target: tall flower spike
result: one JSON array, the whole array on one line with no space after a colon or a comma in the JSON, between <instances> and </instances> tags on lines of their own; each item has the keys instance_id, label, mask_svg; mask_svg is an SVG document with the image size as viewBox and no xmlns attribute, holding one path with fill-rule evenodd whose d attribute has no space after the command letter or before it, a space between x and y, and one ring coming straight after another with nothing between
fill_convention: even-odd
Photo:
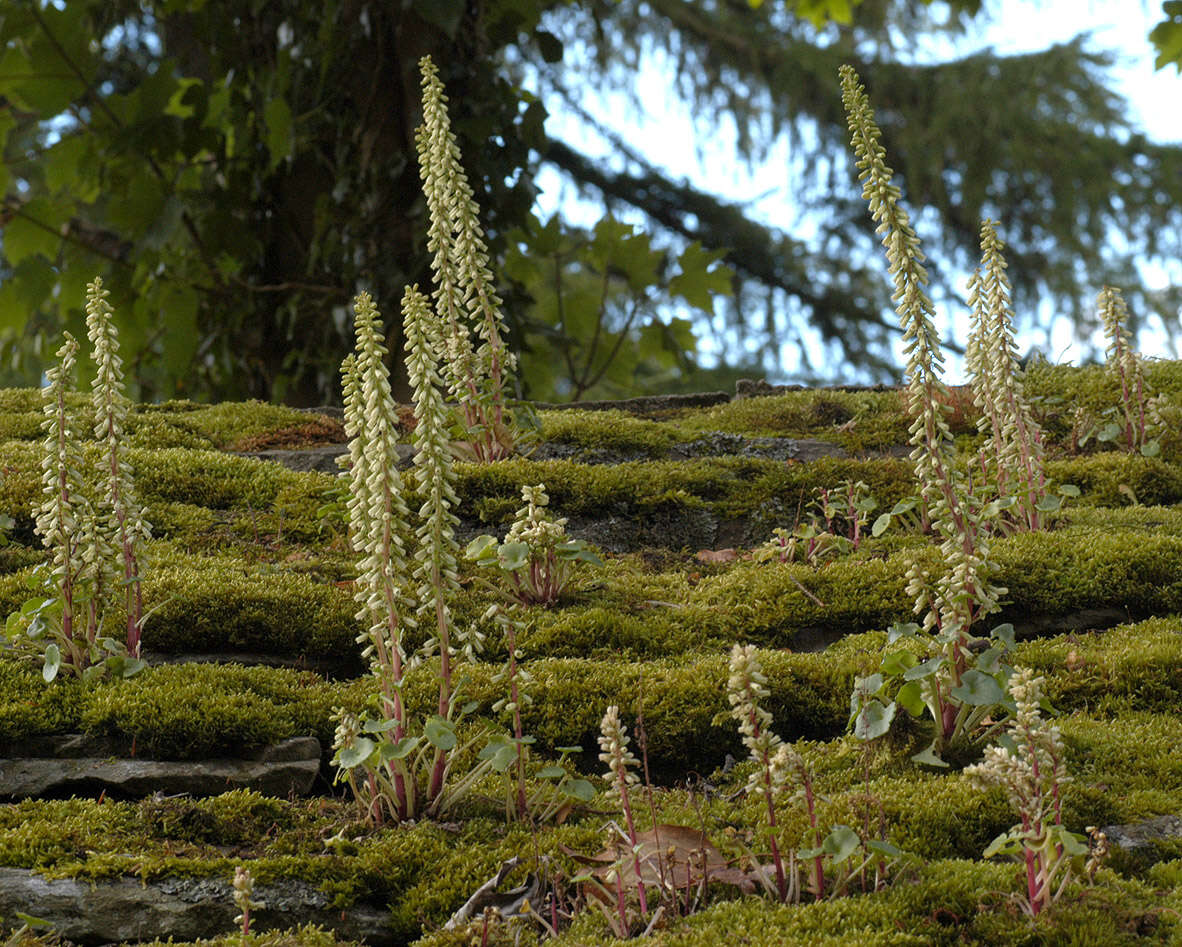
<instances>
[{"instance_id":1,"label":"tall flower spike","mask_svg":"<svg viewBox=\"0 0 1182 947\"><path fill-rule=\"evenodd\" d=\"M628 790L639 783L638 776L632 770L639 766L639 762L629 747L630 741L620 721L618 705L611 705L607 709L601 723L601 732L598 741L601 751L599 759L608 766L608 777L611 781L608 798L623 802Z\"/></svg>"},{"instance_id":2,"label":"tall flower spike","mask_svg":"<svg viewBox=\"0 0 1182 947\"><path fill-rule=\"evenodd\" d=\"M770 694L754 646L735 644L730 655L727 691L733 715L738 722L741 738L757 766L748 779L746 790L749 794L758 793L763 797L766 808L769 841L779 897L785 901L789 889L777 840L776 798L783 789L791 765L799 758L793 749L788 748L770 728L772 716L758 702Z\"/></svg>"},{"instance_id":3,"label":"tall flower spike","mask_svg":"<svg viewBox=\"0 0 1182 947\"><path fill-rule=\"evenodd\" d=\"M986 219L981 226L982 265L969 284L974 327L966 360L973 382L975 403L982 409L981 430L989 434L997 474L999 494L1017 498L1016 516L1022 527L1038 530L1043 519L1038 504L1046 495L1043 436L1025 397L1014 339L1010 285L1005 273L1004 245L997 235L994 222Z\"/></svg>"},{"instance_id":4,"label":"tall flower spike","mask_svg":"<svg viewBox=\"0 0 1182 947\"><path fill-rule=\"evenodd\" d=\"M446 107L447 99L436 68L428 56L421 59L424 123L416 132L416 142L421 176L429 213L428 250L433 254L432 269L436 286L434 296L438 313L446 329L444 366L452 396L465 405L478 399L476 361L467 325L466 293L461 284L458 269L455 265L454 232L452 214L457 178L463 175L458 147L452 134Z\"/></svg>"},{"instance_id":5,"label":"tall flower spike","mask_svg":"<svg viewBox=\"0 0 1182 947\"><path fill-rule=\"evenodd\" d=\"M515 369L515 359L505 343L506 329L500 300L493 288L493 277L473 192L460 162L460 155L446 107L447 100L437 69L428 56L421 59L424 123L415 136L422 180L430 217L428 241L437 288L434 296L445 329L446 365L449 388L463 407L469 429L475 432L478 460L493 460L510 452L512 447L501 442L506 421L502 394ZM482 345L473 353L468 327L472 325Z\"/></svg>"},{"instance_id":6,"label":"tall flower spike","mask_svg":"<svg viewBox=\"0 0 1182 947\"><path fill-rule=\"evenodd\" d=\"M351 527L361 557L356 597L362 607L357 616L367 627L360 641L366 642L365 655L383 675L383 699L399 709L395 716L402 721L400 696L396 692L401 683L403 665L402 630L413 623L405 593L408 583L404 540L409 513L404 497L404 487L397 465L397 419L390 389L382 324L371 297L363 291L355 300L356 353L355 357L356 387L349 425L358 444L350 446L351 456L356 450L359 461L352 470L352 492L358 503L350 505Z\"/></svg>"},{"instance_id":7,"label":"tall flower spike","mask_svg":"<svg viewBox=\"0 0 1182 947\"><path fill-rule=\"evenodd\" d=\"M940 580L935 600L940 607L939 625L952 638L966 632L974 617L996 610L996 599L1004 591L988 584L988 551L977 520L967 502L955 465L954 443L947 421L948 392L938 373L942 365L939 336L931 318L935 309L925 289L928 280L917 235L911 226L907 211L900 204L900 190L891 183L893 172L887 165L870 102L852 67L845 65L840 68L842 95L865 197L882 238L895 288L894 295L908 357L906 403L911 418L911 455L928 517L942 539L941 549L950 569ZM917 598L917 612L923 606ZM959 671L952 682L958 684Z\"/></svg>"},{"instance_id":8,"label":"tall flower spike","mask_svg":"<svg viewBox=\"0 0 1182 947\"><path fill-rule=\"evenodd\" d=\"M73 388L77 344L71 333L65 332L63 344L57 353L58 365L47 370L48 385L42 389L44 420L40 423L45 435L42 469L42 502L36 512L36 530L53 556L53 575L58 594L63 604L62 633L68 641L75 637L75 596L84 566L84 550L79 548L79 526L91 516L86 506L85 487L78 472L85 466L74 432L70 427L66 396Z\"/></svg>"},{"instance_id":9,"label":"tall flower spike","mask_svg":"<svg viewBox=\"0 0 1182 947\"><path fill-rule=\"evenodd\" d=\"M1027 868L1027 893L1031 912L1036 914L1048 906L1058 894L1054 881L1069 872L1071 852L1065 850L1071 841L1062 824L1062 788L1071 781L1065 765L1065 748L1058 727L1043 720L1040 709L1043 680L1027 668L1017 668L1007 685L1017 707L1008 732L1010 748L995 745L987 748L982 762L965 768L964 773L978 788L1000 787L1020 816L1021 823L997 839L985 854L990 855L1010 838L1016 838L1022 845Z\"/></svg>"},{"instance_id":10,"label":"tall flower spike","mask_svg":"<svg viewBox=\"0 0 1182 947\"><path fill-rule=\"evenodd\" d=\"M1117 379L1121 387L1121 402L1124 424L1123 437L1126 449L1132 451L1142 448L1148 442L1145 385L1141 360L1135 349L1132 336L1127 327L1129 311L1118 288L1104 286L1097 299L1098 310L1109 342L1106 352L1108 371Z\"/></svg>"},{"instance_id":11,"label":"tall flower spike","mask_svg":"<svg viewBox=\"0 0 1182 947\"><path fill-rule=\"evenodd\" d=\"M118 338L112 319L112 311L101 278L96 278L87 288L87 325L97 371L92 387L92 402L95 421L94 434L104 452L105 496L101 504L104 518L99 531L104 547L112 547L122 573L118 582L124 589L127 618L127 650L132 659L139 656L144 618L138 544L151 538L150 525L136 496L132 468L121 443L130 404L124 393L122 365L118 352ZM106 575L95 576L97 585L105 585ZM96 589L97 606L101 608L102 593ZM109 564L111 556L102 556L100 560Z\"/></svg>"},{"instance_id":12,"label":"tall flower spike","mask_svg":"<svg viewBox=\"0 0 1182 947\"><path fill-rule=\"evenodd\" d=\"M842 94L864 193L887 256L895 288L893 296L904 334L907 369L906 404L913 421L910 428L913 460L931 521L941 523L960 514L954 483L952 437L946 420L948 391L938 374L943 362L938 333L932 321L934 306L925 289L928 279L918 236L911 226L907 211L900 204L901 191L891 183L893 172L884 162L885 154L869 100L853 69L847 65L840 67Z\"/></svg>"},{"instance_id":13,"label":"tall flower spike","mask_svg":"<svg viewBox=\"0 0 1182 947\"><path fill-rule=\"evenodd\" d=\"M782 744L780 737L771 730L772 715L760 706L759 701L769 695L766 678L763 674L754 646L734 644L729 661L728 698L733 714L738 724L741 737L753 760L760 764L760 769L752 773L748 782L747 791L760 793L773 800L783 786L785 772L774 760ZM770 774L765 774L763 767L771 765Z\"/></svg>"},{"instance_id":14,"label":"tall flower spike","mask_svg":"<svg viewBox=\"0 0 1182 947\"><path fill-rule=\"evenodd\" d=\"M409 377L414 393L416 423L413 433L416 490L421 502L413 576L417 584L420 619L434 618L441 630L450 626L449 600L459 589L458 567L459 547L454 536L454 527L460 522L453 511L459 502L454 486L455 479L447 427L446 409L438 386L442 383L435 363L441 340L438 324L425 296L413 285L406 289L402 302ZM439 644L447 660L450 653L449 642L441 640Z\"/></svg>"},{"instance_id":15,"label":"tall flower spike","mask_svg":"<svg viewBox=\"0 0 1182 947\"><path fill-rule=\"evenodd\" d=\"M549 498L545 488L545 483L534 485L522 485L522 497L527 504L516 512L514 522L505 537L505 543L521 542L540 549L551 548L567 538L565 530L566 518L551 519L547 512Z\"/></svg>"},{"instance_id":16,"label":"tall flower spike","mask_svg":"<svg viewBox=\"0 0 1182 947\"><path fill-rule=\"evenodd\" d=\"M425 297L413 286L406 289L402 302L409 378L413 387L416 423L413 434L416 489L421 502L413 578L417 585L419 621L434 621L435 639L441 658L437 715L450 720L452 681L451 601L459 590L458 561L459 548L453 533L459 518L451 511L458 505L444 403L438 387L442 383L435 365L440 339L438 325ZM443 749L437 749L426 800L435 800L443 790L447 756Z\"/></svg>"}]
</instances>

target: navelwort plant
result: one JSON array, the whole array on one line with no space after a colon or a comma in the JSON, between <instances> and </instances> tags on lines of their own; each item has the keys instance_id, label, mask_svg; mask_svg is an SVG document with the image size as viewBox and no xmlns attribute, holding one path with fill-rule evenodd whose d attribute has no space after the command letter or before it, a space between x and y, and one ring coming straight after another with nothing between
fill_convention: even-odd
<instances>
[{"instance_id":1,"label":"navelwort plant","mask_svg":"<svg viewBox=\"0 0 1182 947\"><path fill-rule=\"evenodd\" d=\"M507 812L520 819L531 817L541 821L559 813L575 801L590 801L590 785L584 780L571 779L563 764L545 767L536 775L556 782L548 792L528 794L525 780L530 746L535 739L524 734L521 711L533 702L529 690L533 678L522 665L519 638L526 627L525 613L531 605L551 606L564 593L578 561L602 564L583 541L568 538L564 530L566 519L551 520L545 511L549 501L543 484L521 487L526 506L519 509L503 545L490 535L481 535L468 544L465 555L479 566L500 569L501 583L483 581L484 586L501 599L490 606L483 617L501 628L508 654L506 663L493 680L506 686L506 696L494 703L493 711L510 715L511 735L492 737L479 758L490 760L494 770L511 776L507 781ZM563 759L580 748L563 748Z\"/></svg>"},{"instance_id":2,"label":"navelwort plant","mask_svg":"<svg viewBox=\"0 0 1182 947\"><path fill-rule=\"evenodd\" d=\"M649 911L647 894L640 863L640 846L632 813L631 791L639 782L639 778L633 770L640 765L629 746L630 741L621 722L617 705L610 705L601 721L601 731L598 740L601 751L599 759L608 766L607 778L609 782L608 799L618 802L625 819L625 831L631 850L641 915L647 918ZM618 864L614 872L619 920L624 931L628 930L627 911L623 881Z\"/></svg>"},{"instance_id":3,"label":"navelwort plant","mask_svg":"<svg viewBox=\"0 0 1182 947\"><path fill-rule=\"evenodd\" d=\"M886 839L872 839L843 824L832 825L824 834L818 817L818 798L809 766L794 746L783 741L771 728L772 716L760 703L770 693L754 646L735 644L729 659L728 701L751 760L756 764L745 789L762 797L766 811L766 822L774 879L774 888L761 872L759 878L781 902L799 902L802 888L819 901L829 891L835 896L845 892L857 877L866 890L866 869L874 868L874 887L880 886L890 866L909 857ZM803 803L809 824L812 844L783 857L779 846L776 801L788 785L793 786L793 799ZM806 865L802 884L800 865Z\"/></svg>"},{"instance_id":4,"label":"navelwort plant","mask_svg":"<svg viewBox=\"0 0 1182 947\"><path fill-rule=\"evenodd\" d=\"M416 287L409 287L403 301L409 367L415 391L414 479L421 502L412 568L405 550L411 533L407 491L397 467L395 407L390 390L382 323L370 295L362 292L355 301L356 350L342 365L345 429L350 438L349 538L359 557L355 597L361 607L357 615L365 629L359 638L378 684L378 716L360 718L338 709L334 762L374 823L401 822L425 813L436 817L461 798L488 767L482 763L454 785L447 785L451 759L459 747L455 723L472 707L457 708L453 664L458 654L453 640L450 602L458 589L454 479L432 342L438 338L430 309ZM427 651L438 649L440 657L438 708L423 724L421 734L410 732L402 692L409 663L403 644L404 630L434 620ZM469 655L476 641L469 639Z\"/></svg>"},{"instance_id":5,"label":"navelwort plant","mask_svg":"<svg viewBox=\"0 0 1182 947\"><path fill-rule=\"evenodd\" d=\"M135 495L133 475L122 441L130 403L124 394L117 336L101 278L88 285L87 323L97 368L91 403L96 449L84 449L78 435L78 421L67 408L67 397L73 391L77 344L69 332L57 354L60 363L46 371L48 384L41 390L45 415L42 466L42 502L36 511L36 530L53 556L51 568L36 567L27 587L42 592L8 616L4 631L12 646L41 660L43 677L48 683L64 670L88 679L109 672L118 677L130 677L146 666L140 655L145 615L140 584L140 543L150 538L150 528ZM102 633L102 622L113 584L124 590L127 623L124 643Z\"/></svg>"},{"instance_id":6,"label":"navelwort plant","mask_svg":"<svg viewBox=\"0 0 1182 947\"><path fill-rule=\"evenodd\" d=\"M432 268L436 285L434 297L443 335L443 369L450 392L458 403L464 430L456 445L467 459L486 463L509 456L528 435L524 427L513 423L504 396L517 362L505 343L506 330L500 300L495 291L477 205L464 170L446 106L448 100L437 69L429 56L421 58L423 122L415 134L422 181L429 213L428 248L433 255ZM472 330L480 344L473 349Z\"/></svg>"},{"instance_id":7,"label":"navelwort plant","mask_svg":"<svg viewBox=\"0 0 1182 947\"><path fill-rule=\"evenodd\" d=\"M916 761L945 766L939 752L948 744L970 736L1003 698L1002 683L1010 671L1000 658L1012 646L1012 630L1003 626L989 633L993 643L980 657L971 648L973 623L997 610L1005 589L991 583L994 568L989 559L989 520L999 512L999 506L983 504L971 491L957 467L954 443L947 421L948 392L939 374L943 362L937 330L932 322L933 304L926 292L927 275L920 246L887 164L868 98L852 67L841 67L842 94L864 193L887 255L908 358L905 403L911 418L911 454L920 488L922 516L939 537L944 570L934 581L914 562L909 570L907 590L923 618L922 631L914 623L892 627L889 640L919 635L931 656L921 663L908 648L885 655L879 672L856 683L852 718L857 736L870 740L887 732L899 704L915 716L929 713L936 727L931 747L915 756Z\"/></svg>"},{"instance_id":8,"label":"navelwort plant","mask_svg":"<svg viewBox=\"0 0 1182 947\"><path fill-rule=\"evenodd\" d=\"M1117 418L1102 427L1096 434L1099 442L1120 442L1126 451L1140 453L1146 456L1155 456L1161 451L1156 436L1162 425L1157 413L1157 402L1146 393L1142 359L1134 348L1131 334L1126 327L1129 316L1128 308L1119 290L1105 285L1097 297L1097 306L1109 343L1106 351L1108 372L1118 381L1121 394L1120 404L1109 411Z\"/></svg>"},{"instance_id":9,"label":"navelwort plant","mask_svg":"<svg viewBox=\"0 0 1182 947\"><path fill-rule=\"evenodd\" d=\"M1071 781L1065 765L1065 749L1058 727L1043 720L1041 710L1043 678L1024 668L1015 669L1007 687L1016 707L1007 732L998 738L998 744L987 748L983 762L965 768L964 773L981 789L1000 787L1020 816L1020 823L996 838L984 852L986 858L999 854L1019 855L1025 866L1026 892L1020 903L1028 915L1037 915L1056 900L1090 851L1084 837L1068 831L1062 820L1062 789Z\"/></svg>"},{"instance_id":10,"label":"navelwort plant","mask_svg":"<svg viewBox=\"0 0 1182 947\"><path fill-rule=\"evenodd\" d=\"M858 550L865 535L870 513L878 506L865 482L844 480L834 488L818 487L808 523L798 523L792 531L782 528L773 529L773 538L755 550L755 558L760 561L775 558L784 564L801 560L814 567L828 557L839 557Z\"/></svg>"},{"instance_id":11,"label":"navelwort plant","mask_svg":"<svg viewBox=\"0 0 1182 947\"><path fill-rule=\"evenodd\" d=\"M603 563L584 541L567 537L565 530L566 518L551 519L547 512L549 497L543 484L522 486L522 498L526 504L516 512L514 521L503 543L498 544L494 536L482 535L471 541L466 550L466 556L481 566L495 566L501 571L505 590L511 598L524 605L551 605L558 601L572 579L575 566L582 561L599 567Z\"/></svg>"},{"instance_id":12,"label":"navelwort plant","mask_svg":"<svg viewBox=\"0 0 1182 947\"><path fill-rule=\"evenodd\" d=\"M251 932L251 911L267 908L265 902L255 901L253 897L254 891L254 880L251 872L239 864L236 868L232 885L233 893L233 899L235 906L240 912L234 919L235 924L239 925L243 943Z\"/></svg>"},{"instance_id":13,"label":"navelwort plant","mask_svg":"<svg viewBox=\"0 0 1182 947\"><path fill-rule=\"evenodd\" d=\"M997 522L1002 529L1039 530L1046 525L1047 517L1059 510L1064 496L1078 496L1078 489L1069 485L1060 486L1058 494L1051 493L1044 469L1043 433L1024 394L1014 340L1013 318L1003 245L992 220L982 222L980 239L982 262L969 283L969 303L972 310L972 327L966 351L966 368L972 381L974 402L981 411L978 429L988 437L981 460L983 471L992 478L996 493Z\"/></svg>"}]
</instances>

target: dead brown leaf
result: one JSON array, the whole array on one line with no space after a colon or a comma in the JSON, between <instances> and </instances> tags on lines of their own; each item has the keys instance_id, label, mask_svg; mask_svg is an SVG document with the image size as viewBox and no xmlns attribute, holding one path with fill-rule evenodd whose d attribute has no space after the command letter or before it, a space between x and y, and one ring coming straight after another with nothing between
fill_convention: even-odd
<instances>
[{"instance_id":1,"label":"dead brown leaf","mask_svg":"<svg viewBox=\"0 0 1182 947\"><path fill-rule=\"evenodd\" d=\"M699 561L706 563L724 563L733 561L740 557L736 549L730 547L720 550L701 550L696 553L695 558Z\"/></svg>"},{"instance_id":2,"label":"dead brown leaf","mask_svg":"<svg viewBox=\"0 0 1182 947\"><path fill-rule=\"evenodd\" d=\"M720 882L738 887L744 894L755 891L755 881L745 872L732 866L721 852L711 843L700 829L670 824L660 824L649 830L637 833L638 849L634 858L626 841L620 837L615 846L593 856L581 856L579 860L588 865L597 864L601 866L591 873L603 886L603 890L596 890L596 886L588 886L587 894L602 898L615 887L615 872L617 864L620 878L626 890L635 890L641 880L648 887L685 891L703 882Z\"/></svg>"}]
</instances>

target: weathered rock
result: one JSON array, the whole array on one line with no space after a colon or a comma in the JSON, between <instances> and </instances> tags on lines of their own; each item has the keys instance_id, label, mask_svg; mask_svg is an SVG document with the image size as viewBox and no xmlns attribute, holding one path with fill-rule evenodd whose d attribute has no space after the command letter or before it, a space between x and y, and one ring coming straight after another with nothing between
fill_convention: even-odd
<instances>
[{"instance_id":1,"label":"weathered rock","mask_svg":"<svg viewBox=\"0 0 1182 947\"><path fill-rule=\"evenodd\" d=\"M337 457L348 454L348 444L338 444L296 449L271 449L258 451L242 452L240 456L272 461L298 472L324 472L334 474L340 473L340 468L335 461ZM401 467L409 465L413 454L413 449L408 445L398 445Z\"/></svg>"},{"instance_id":2,"label":"weathered rock","mask_svg":"<svg viewBox=\"0 0 1182 947\"><path fill-rule=\"evenodd\" d=\"M735 400L804 391L819 392L833 391L838 392L880 392L898 390L897 386L880 384L872 385L852 385L808 386L797 384L772 384L763 379L739 379L736 383Z\"/></svg>"},{"instance_id":3,"label":"weathered rock","mask_svg":"<svg viewBox=\"0 0 1182 947\"><path fill-rule=\"evenodd\" d=\"M20 911L51 922L57 934L77 944L88 945L168 938L192 940L233 932L236 913L230 879L164 879L143 883L137 877L95 882L67 879L47 880L25 869L0 868L0 916L13 917ZM272 884L256 885L253 897L267 906L252 912L252 930L262 931L291 928L314 923L337 932L339 936L376 945L397 944L389 924L390 911L364 904L342 910L330 906L328 896L303 880L286 880Z\"/></svg>"},{"instance_id":4,"label":"weathered rock","mask_svg":"<svg viewBox=\"0 0 1182 947\"><path fill-rule=\"evenodd\" d=\"M715 432L665 450L643 450L607 447L584 447L562 443L542 443L530 455L530 459L541 461L567 459L586 464L616 464L641 460L682 460L707 457L734 456L781 460L811 461L823 457L848 457L847 452L837 444L817 439L765 437L750 438L728 433ZM299 449L279 449L245 452L241 456L273 461L297 472L317 471L335 474L341 472L335 459L348 453L348 445L330 445ZM413 447L401 443L397 447L400 470L409 467L413 461Z\"/></svg>"},{"instance_id":5,"label":"weathered rock","mask_svg":"<svg viewBox=\"0 0 1182 947\"><path fill-rule=\"evenodd\" d=\"M708 407L729 402L732 396L724 392L702 392L695 393L642 396L626 399L555 403L539 402L532 403L532 407L538 410L619 410L643 415L687 408Z\"/></svg>"},{"instance_id":6,"label":"weathered rock","mask_svg":"<svg viewBox=\"0 0 1182 947\"><path fill-rule=\"evenodd\" d=\"M210 796L241 787L277 797L309 794L320 768L321 746L315 737L297 737L266 748L251 759L222 759L187 761L163 761L112 756L103 752L112 748L103 741L78 734L46 739L22 748L23 756L0 760L0 797L19 799L32 797L106 794L122 798L139 798L155 793Z\"/></svg>"},{"instance_id":7,"label":"weathered rock","mask_svg":"<svg viewBox=\"0 0 1182 947\"><path fill-rule=\"evenodd\" d=\"M260 666L309 670L328 678L353 678L362 673L366 665L362 662L358 653L343 654L332 658L288 657L252 652L227 651L208 653L167 653L144 649L140 655L152 666L171 664L235 664L247 666Z\"/></svg>"},{"instance_id":8,"label":"weathered rock","mask_svg":"<svg viewBox=\"0 0 1182 947\"><path fill-rule=\"evenodd\" d=\"M670 450L669 458L674 460L705 457L726 456L757 457L761 459L811 461L824 457L848 458L848 453L839 445L819 439L771 437L750 437L721 432L713 432L693 441L677 445Z\"/></svg>"},{"instance_id":9,"label":"weathered rock","mask_svg":"<svg viewBox=\"0 0 1182 947\"><path fill-rule=\"evenodd\" d=\"M1112 825L1106 826L1102 829L1111 847L1119 849L1127 856L1141 863L1151 863L1161 858L1158 843L1182 841L1182 815L1163 815L1137 823Z\"/></svg>"}]
</instances>

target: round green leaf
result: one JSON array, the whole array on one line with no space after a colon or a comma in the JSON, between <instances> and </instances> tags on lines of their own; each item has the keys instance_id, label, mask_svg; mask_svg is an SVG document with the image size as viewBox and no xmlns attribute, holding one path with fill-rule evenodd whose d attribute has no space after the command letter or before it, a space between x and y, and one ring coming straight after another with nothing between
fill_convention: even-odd
<instances>
[{"instance_id":1,"label":"round green leaf","mask_svg":"<svg viewBox=\"0 0 1182 947\"><path fill-rule=\"evenodd\" d=\"M942 665L946 662L946 658L942 654L914 666L906 670L903 675L904 680L909 681L917 681L937 672Z\"/></svg>"},{"instance_id":2,"label":"round green leaf","mask_svg":"<svg viewBox=\"0 0 1182 947\"><path fill-rule=\"evenodd\" d=\"M529 547L526 543L515 542L503 544L498 551L498 561L501 568L513 572L526 566L529 560Z\"/></svg>"},{"instance_id":3,"label":"round green leaf","mask_svg":"<svg viewBox=\"0 0 1182 947\"><path fill-rule=\"evenodd\" d=\"M861 847L861 840L857 833L850 827L838 824L834 826L822 844L822 850L831 857L832 863L836 865L845 861Z\"/></svg>"},{"instance_id":4,"label":"round green leaf","mask_svg":"<svg viewBox=\"0 0 1182 947\"><path fill-rule=\"evenodd\" d=\"M970 669L963 674L961 684L951 689L951 695L966 704L973 706L986 706L1001 702L1004 696L1004 692L994 677L976 669Z\"/></svg>"},{"instance_id":5,"label":"round green leaf","mask_svg":"<svg viewBox=\"0 0 1182 947\"><path fill-rule=\"evenodd\" d=\"M922 687L920 681L912 681L903 685L895 696L896 703L901 706L913 717L918 717L922 715L926 707L922 694Z\"/></svg>"},{"instance_id":6,"label":"round green leaf","mask_svg":"<svg viewBox=\"0 0 1182 947\"><path fill-rule=\"evenodd\" d=\"M442 717L436 715L427 719L424 728L424 734L427 740L438 749L447 752L451 750L456 746L457 740L453 725Z\"/></svg>"},{"instance_id":7,"label":"round green leaf","mask_svg":"<svg viewBox=\"0 0 1182 947\"><path fill-rule=\"evenodd\" d=\"M54 680L57 675L61 665L61 655L59 647L56 643L50 643L46 648L42 673L44 680L48 683Z\"/></svg>"},{"instance_id":8,"label":"round green leaf","mask_svg":"<svg viewBox=\"0 0 1182 947\"><path fill-rule=\"evenodd\" d=\"M948 765L936 752L934 743L924 750L913 755L910 759L914 762L947 769Z\"/></svg>"},{"instance_id":9,"label":"round green leaf","mask_svg":"<svg viewBox=\"0 0 1182 947\"><path fill-rule=\"evenodd\" d=\"M563 784L562 789L566 795L579 801L585 802L589 802L595 797L595 788L589 781L582 779L574 779Z\"/></svg>"},{"instance_id":10,"label":"round green leaf","mask_svg":"<svg viewBox=\"0 0 1182 947\"><path fill-rule=\"evenodd\" d=\"M401 760L411 755L421 742L421 738L408 736L399 741L383 744L381 754L382 762L388 762L394 760Z\"/></svg>"},{"instance_id":11,"label":"round green leaf","mask_svg":"<svg viewBox=\"0 0 1182 947\"><path fill-rule=\"evenodd\" d=\"M894 701L884 705L879 699L873 699L864 704L858 715L854 731L855 737L863 741L873 740L886 734L889 730L896 712L896 705Z\"/></svg>"},{"instance_id":12,"label":"round green leaf","mask_svg":"<svg viewBox=\"0 0 1182 947\"><path fill-rule=\"evenodd\" d=\"M914 653L905 649L885 654L879 667L883 674L894 676L903 674L918 663L918 659Z\"/></svg>"}]
</instances>

